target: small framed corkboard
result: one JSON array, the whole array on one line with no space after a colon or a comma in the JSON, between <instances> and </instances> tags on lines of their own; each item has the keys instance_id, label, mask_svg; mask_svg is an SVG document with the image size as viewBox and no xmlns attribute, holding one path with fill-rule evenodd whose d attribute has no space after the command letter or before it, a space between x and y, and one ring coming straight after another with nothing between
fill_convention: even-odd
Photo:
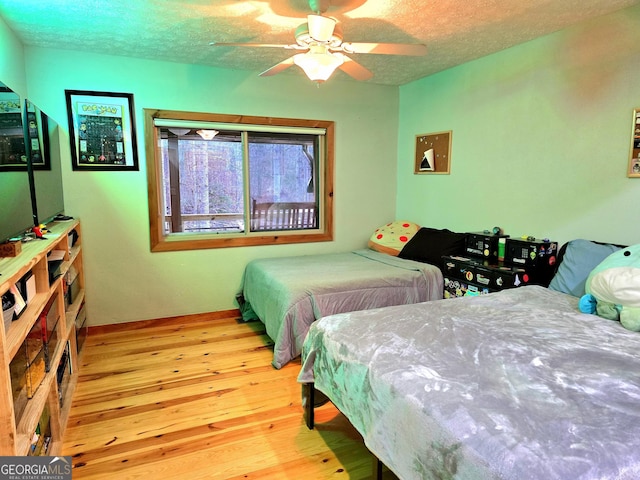
<instances>
[{"instance_id":1,"label":"small framed corkboard","mask_svg":"<svg viewBox=\"0 0 640 480\"><path fill-rule=\"evenodd\" d=\"M450 174L452 131L439 132L417 135L415 148L414 171L415 174Z\"/></svg>"},{"instance_id":2,"label":"small framed corkboard","mask_svg":"<svg viewBox=\"0 0 640 480\"><path fill-rule=\"evenodd\" d=\"M634 178L640 178L640 108L636 108L634 111L632 125L632 140L628 170L627 175Z\"/></svg>"}]
</instances>

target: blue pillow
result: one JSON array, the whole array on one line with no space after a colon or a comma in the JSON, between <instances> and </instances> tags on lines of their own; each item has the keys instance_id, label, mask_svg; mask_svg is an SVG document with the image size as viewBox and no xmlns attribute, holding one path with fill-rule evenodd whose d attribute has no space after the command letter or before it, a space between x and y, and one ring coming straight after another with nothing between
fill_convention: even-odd
<instances>
[{"instance_id":1,"label":"blue pillow","mask_svg":"<svg viewBox=\"0 0 640 480\"><path fill-rule=\"evenodd\" d=\"M622 247L611 244L602 244L582 239L576 239L567 243L564 255L556 273L549 285L550 289L580 297L585 294L585 283L590 272L612 253L620 249Z\"/></svg>"}]
</instances>

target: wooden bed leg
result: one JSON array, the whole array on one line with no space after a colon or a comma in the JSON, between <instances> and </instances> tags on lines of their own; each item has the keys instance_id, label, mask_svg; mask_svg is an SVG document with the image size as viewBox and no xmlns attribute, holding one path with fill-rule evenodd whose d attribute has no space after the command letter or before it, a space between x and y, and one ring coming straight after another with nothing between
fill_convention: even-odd
<instances>
[{"instance_id":1,"label":"wooden bed leg","mask_svg":"<svg viewBox=\"0 0 640 480\"><path fill-rule=\"evenodd\" d=\"M313 383L306 383L302 385L302 401L303 405L305 422L307 426L310 430L314 428L314 391L315 391Z\"/></svg>"}]
</instances>

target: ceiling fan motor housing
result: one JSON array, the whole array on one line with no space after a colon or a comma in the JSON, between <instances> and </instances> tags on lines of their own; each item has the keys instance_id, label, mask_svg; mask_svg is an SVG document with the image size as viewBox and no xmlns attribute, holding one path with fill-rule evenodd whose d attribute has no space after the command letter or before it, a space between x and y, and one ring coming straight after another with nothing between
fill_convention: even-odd
<instances>
[{"instance_id":1,"label":"ceiling fan motor housing","mask_svg":"<svg viewBox=\"0 0 640 480\"><path fill-rule=\"evenodd\" d=\"M326 40L317 38L315 38L311 35L308 22L306 22L297 27L295 31L295 37L297 44L304 47L308 47L314 44L324 44L331 48L339 47L343 41L342 30L339 24L335 23L331 34ZM327 19L332 21L334 19Z\"/></svg>"}]
</instances>

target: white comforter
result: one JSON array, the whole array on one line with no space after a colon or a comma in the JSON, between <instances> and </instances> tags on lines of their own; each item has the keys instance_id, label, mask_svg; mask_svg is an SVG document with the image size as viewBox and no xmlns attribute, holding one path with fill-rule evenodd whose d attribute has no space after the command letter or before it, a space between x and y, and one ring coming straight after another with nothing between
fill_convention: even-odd
<instances>
[{"instance_id":1,"label":"white comforter","mask_svg":"<svg viewBox=\"0 0 640 480\"><path fill-rule=\"evenodd\" d=\"M303 365L298 381L315 383L316 388L327 394L363 436L366 446L402 479L510 479L515 480L640 479L640 334L628 331L618 323L578 312L577 298L536 286L529 286L477 297L469 297L329 316L312 325L303 348Z\"/></svg>"}]
</instances>

